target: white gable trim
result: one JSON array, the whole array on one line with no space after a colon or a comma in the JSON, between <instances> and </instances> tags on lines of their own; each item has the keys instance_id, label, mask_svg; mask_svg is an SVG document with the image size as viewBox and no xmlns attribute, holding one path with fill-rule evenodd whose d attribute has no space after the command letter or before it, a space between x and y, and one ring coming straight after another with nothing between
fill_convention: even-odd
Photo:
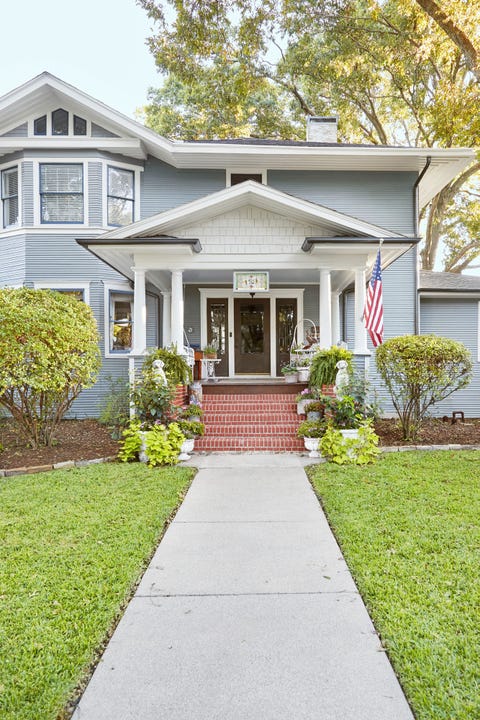
<instances>
[{"instance_id":1,"label":"white gable trim","mask_svg":"<svg viewBox=\"0 0 480 720\"><path fill-rule=\"evenodd\" d=\"M246 182L233 186L148 218L132 225L114 230L103 235L101 239L127 239L170 232L181 225L186 225L205 220L213 216L250 204L274 213L286 215L290 218L303 222L317 224L336 231L383 238L390 237L398 237L398 234L327 208L252 181Z\"/></svg>"}]
</instances>

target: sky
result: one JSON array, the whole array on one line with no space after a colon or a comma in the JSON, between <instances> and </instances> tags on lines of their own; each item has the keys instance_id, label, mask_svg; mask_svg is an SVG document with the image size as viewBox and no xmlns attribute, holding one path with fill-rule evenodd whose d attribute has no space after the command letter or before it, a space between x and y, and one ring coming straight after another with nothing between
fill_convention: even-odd
<instances>
[{"instance_id":1,"label":"sky","mask_svg":"<svg viewBox=\"0 0 480 720\"><path fill-rule=\"evenodd\" d=\"M153 58L146 45L146 39L152 32L152 24L145 11L132 0L15 0L11 2L2 1L0 12L0 24L2 28L2 39L0 43L0 95L7 93L45 70L130 117L134 118L136 109L146 104L148 88L161 85L161 77L156 71Z\"/></svg>"}]
</instances>

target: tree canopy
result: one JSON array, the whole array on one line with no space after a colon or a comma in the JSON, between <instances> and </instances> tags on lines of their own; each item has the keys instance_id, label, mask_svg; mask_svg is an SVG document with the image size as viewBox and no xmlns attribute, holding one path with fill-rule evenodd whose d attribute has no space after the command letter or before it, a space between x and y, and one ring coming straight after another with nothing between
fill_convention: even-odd
<instances>
[{"instance_id":1,"label":"tree canopy","mask_svg":"<svg viewBox=\"0 0 480 720\"><path fill-rule=\"evenodd\" d=\"M161 88L151 91L145 111L146 123L165 136L181 139L205 139L247 136L302 140L305 136L305 116L338 113L340 141L433 147L474 146L480 145L479 83L480 9L479 1L443 0L441 6L432 0L168 0L137 0L156 24L156 32L149 40L149 46L166 81ZM445 188L432 202L424 215L426 230L422 258L424 269L433 269L441 239L444 247L443 268L457 273L470 265L480 252L478 193L480 162L476 162Z\"/></svg>"}]
</instances>

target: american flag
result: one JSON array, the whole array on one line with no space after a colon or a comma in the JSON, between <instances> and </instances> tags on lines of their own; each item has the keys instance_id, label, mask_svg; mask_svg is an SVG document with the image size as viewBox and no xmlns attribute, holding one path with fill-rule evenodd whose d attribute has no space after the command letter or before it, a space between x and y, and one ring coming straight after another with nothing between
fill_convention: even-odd
<instances>
[{"instance_id":1,"label":"american flag","mask_svg":"<svg viewBox=\"0 0 480 720\"><path fill-rule=\"evenodd\" d=\"M364 316L365 326L375 348L383 342L383 305L382 284L381 261L381 254L379 249L377 255L371 278L368 286L364 312Z\"/></svg>"}]
</instances>

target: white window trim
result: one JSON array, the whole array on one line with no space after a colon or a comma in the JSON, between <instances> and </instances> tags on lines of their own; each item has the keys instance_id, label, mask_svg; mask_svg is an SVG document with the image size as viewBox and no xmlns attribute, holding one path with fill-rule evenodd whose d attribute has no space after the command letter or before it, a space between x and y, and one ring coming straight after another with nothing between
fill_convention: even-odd
<instances>
[{"instance_id":1,"label":"white window trim","mask_svg":"<svg viewBox=\"0 0 480 720\"><path fill-rule=\"evenodd\" d=\"M87 126L86 131L86 135L74 135L73 115L79 115L76 111L57 105L54 107L50 107L44 110L41 110L33 115L29 116L27 120L27 135L29 138L46 139L59 138L64 137L81 139L82 138L92 138L92 121L80 114L79 116L86 120ZM69 113L68 135L52 135L52 112L60 108L65 110ZM46 135L34 135L34 121L44 115L46 115Z\"/></svg>"},{"instance_id":2,"label":"white window trim","mask_svg":"<svg viewBox=\"0 0 480 720\"><path fill-rule=\"evenodd\" d=\"M34 206L34 226L48 229L53 228L63 228L67 229L88 227L89 223L89 216L88 212L89 206L88 159L71 157L69 158L60 158L53 156L33 159L33 184ZM82 223L41 223L40 200L40 165L49 164L82 165L83 169L83 192L84 208L83 217L84 219Z\"/></svg>"},{"instance_id":3,"label":"white window trim","mask_svg":"<svg viewBox=\"0 0 480 720\"><path fill-rule=\"evenodd\" d=\"M70 290L74 291L79 290L83 291L83 300L86 305L90 305L90 282L81 282L74 280L70 282L60 282L53 280L50 281L34 282L34 289Z\"/></svg>"},{"instance_id":4,"label":"white window trim","mask_svg":"<svg viewBox=\"0 0 480 720\"><path fill-rule=\"evenodd\" d=\"M265 185L267 184L267 170L265 169L239 168L231 167L226 169L226 187L231 187L231 174L262 174L262 184Z\"/></svg>"},{"instance_id":5,"label":"white window trim","mask_svg":"<svg viewBox=\"0 0 480 720\"><path fill-rule=\"evenodd\" d=\"M120 226L108 225L108 167L113 167L134 172L134 207L133 222L140 221L141 189L140 178L143 171L143 167L125 163L106 160L102 160L102 222L104 227L112 229Z\"/></svg>"},{"instance_id":6,"label":"white window trim","mask_svg":"<svg viewBox=\"0 0 480 720\"><path fill-rule=\"evenodd\" d=\"M229 360L228 377L235 377L235 351L234 344L235 340L234 323L234 299L248 297L248 293L235 292L230 288L199 288L200 296L200 343L203 348L207 343L207 298L228 298L228 321L229 333L228 344ZM270 299L270 371L271 377L277 377L276 328L275 300L283 298L292 298L297 300L297 321L303 317L303 306L304 288L289 288L273 288L267 293L259 293L258 299Z\"/></svg>"},{"instance_id":7,"label":"white window trim","mask_svg":"<svg viewBox=\"0 0 480 720\"><path fill-rule=\"evenodd\" d=\"M16 224L5 227L3 225L3 199L1 205L1 211L0 232L10 232L22 226L22 161L18 160L1 165L0 166L0 179L2 171L8 170L14 167L17 167L18 173L18 221ZM2 190L0 186L0 197L2 193Z\"/></svg>"},{"instance_id":8,"label":"white window trim","mask_svg":"<svg viewBox=\"0 0 480 720\"><path fill-rule=\"evenodd\" d=\"M110 358L125 359L130 356L130 352L116 352L110 350L110 297L111 293L117 293L132 294L132 302L133 304L134 291L129 284L113 283L104 284L104 358ZM132 314L132 324L133 322L133 312Z\"/></svg>"}]
</instances>

